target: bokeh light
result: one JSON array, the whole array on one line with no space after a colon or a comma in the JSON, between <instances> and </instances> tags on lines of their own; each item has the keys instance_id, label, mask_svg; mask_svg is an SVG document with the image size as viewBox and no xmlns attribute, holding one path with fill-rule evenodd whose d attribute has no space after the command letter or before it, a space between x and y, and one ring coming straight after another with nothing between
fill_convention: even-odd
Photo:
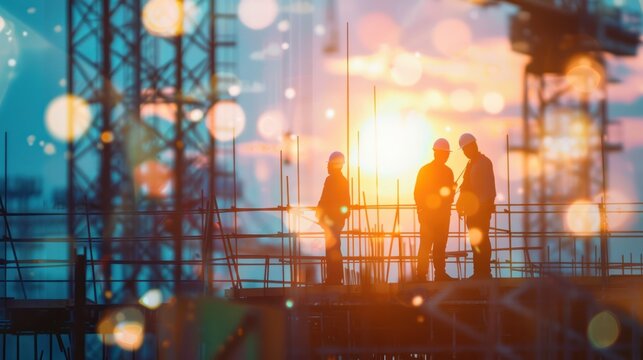
<instances>
[{"instance_id":1,"label":"bokeh light","mask_svg":"<svg viewBox=\"0 0 643 360\"><path fill-rule=\"evenodd\" d=\"M148 160L135 167L134 172L134 180L143 194L152 198L164 198L171 192L172 186L172 172L169 167L155 160Z\"/></svg>"},{"instance_id":2,"label":"bokeh light","mask_svg":"<svg viewBox=\"0 0 643 360\"><path fill-rule=\"evenodd\" d=\"M0 16L0 32L3 31L6 25L6 22L2 16Z\"/></svg>"},{"instance_id":3,"label":"bokeh light","mask_svg":"<svg viewBox=\"0 0 643 360\"><path fill-rule=\"evenodd\" d=\"M597 232L600 228L600 215L598 205L585 200L579 200L570 205L566 213L566 223L569 230L578 234L588 234Z\"/></svg>"},{"instance_id":4,"label":"bokeh light","mask_svg":"<svg viewBox=\"0 0 643 360\"><path fill-rule=\"evenodd\" d=\"M144 293L139 300L139 304L149 309L153 310L158 308L162 303L163 298L161 290L157 289L151 289Z\"/></svg>"},{"instance_id":5,"label":"bokeh light","mask_svg":"<svg viewBox=\"0 0 643 360\"><path fill-rule=\"evenodd\" d=\"M287 32L290 28L290 22L287 20L280 20L277 25L277 29L281 32Z\"/></svg>"},{"instance_id":6,"label":"bokeh light","mask_svg":"<svg viewBox=\"0 0 643 360\"><path fill-rule=\"evenodd\" d=\"M172 37L181 35L183 31L184 12L183 3L177 0L150 0L144 7L142 13L142 23L146 30L152 35L162 37Z\"/></svg>"},{"instance_id":7,"label":"bokeh light","mask_svg":"<svg viewBox=\"0 0 643 360\"><path fill-rule=\"evenodd\" d=\"M608 311L602 311L594 316L589 322L587 330L587 335L590 342L595 348L604 349L613 345L619 337L620 331L620 327L619 322L615 315Z\"/></svg>"},{"instance_id":8,"label":"bokeh light","mask_svg":"<svg viewBox=\"0 0 643 360\"><path fill-rule=\"evenodd\" d=\"M569 61L565 71L565 81L576 91L585 94L590 93L598 89L603 84L605 76L604 67L594 59L588 56L578 56L573 58Z\"/></svg>"},{"instance_id":9,"label":"bokeh light","mask_svg":"<svg viewBox=\"0 0 643 360\"><path fill-rule=\"evenodd\" d=\"M404 53L398 55L395 57L391 71L391 77L395 83L401 86L411 86L417 83L421 79L423 70L421 60L412 54Z\"/></svg>"},{"instance_id":10,"label":"bokeh light","mask_svg":"<svg viewBox=\"0 0 643 360\"><path fill-rule=\"evenodd\" d=\"M294 301L291 299L287 299L285 302L285 304L286 308L291 309L294 307Z\"/></svg>"},{"instance_id":11,"label":"bokeh light","mask_svg":"<svg viewBox=\"0 0 643 360\"><path fill-rule=\"evenodd\" d=\"M289 87L284 91L284 95L286 99L291 100L295 98L296 94L295 88Z\"/></svg>"},{"instance_id":12,"label":"bokeh light","mask_svg":"<svg viewBox=\"0 0 643 360\"><path fill-rule=\"evenodd\" d=\"M357 26L357 36L361 43L369 50L376 50L382 45L396 45L399 40L401 32L400 28L390 16L384 13L373 13L365 15L361 18Z\"/></svg>"},{"instance_id":13,"label":"bokeh light","mask_svg":"<svg viewBox=\"0 0 643 360\"><path fill-rule=\"evenodd\" d=\"M456 111L461 112L465 112L469 111L473 108L474 102L474 98L472 94L469 90L463 89L457 89L450 94L449 98L449 102L452 108Z\"/></svg>"},{"instance_id":14,"label":"bokeh light","mask_svg":"<svg viewBox=\"0 0 643 360\"><path fill-rule=\"evenodd\" d=\"M468 230L469 239L471 246L479 246L482 241L483 237L483 234L481 230L477 228L472 228Z\"/></svg>"},{"instance_id":15,"label":"bokeh light","mask_svg":"<svg viewBox=\"0 0 643 360\"><path fill-rule=\"evenodd\" d=\"M446 106L447 102L443 94L439 90L435 89L431 89L426 91L424 95L425 99L425 103L429 111L430 110L435 110L444 108Z\"/></svg>"},{"instance_id":16,"label":"bokeh light","mask_svg":"<svg viewBox=\"0 0 643 360\"><path fill-rule=\"evenodd\" d=\"M325 117L330 120L334 119L336 114L335 110L332 108L327 108L325 112Z\"/></svg>"},{"instance_id":17,"label":"bokeh light","mask_svg":"<svg viewBox=\"0 0 643 360\"><path fill-rule=\"evenodd\" d=\"M192 121L193 122L197 122L202 120L204 116L204 114L203 110L197 108L192 110L188 113L188 120Z\"/></svg>"},{"instance_id":18,"label":"bokeh light","mask_svg":"<svg viewBox=\"0 0 643 360\"><path fill-rule=\"evenodd\" d=\"M257 131L261 137L267 140L277 140L283 135L285 123L285 119L283 113L278 110L268 110L261 114L258 120L257 125Z\"/></svg>"},{"instance_id":19,"label":"bokeh light","mask_svg":"<svg viewBox=\"0 0 643 360\"><path fill-rule=\"evenodd\" d=\"M233 97L237 97L241 94L242 90L241 86L238 84L234 84L228 87L228 94Z\"/></svg>"},{"instance_id":20,"label":"bokeh light","mask_svg":"<svg viewBox=\"0 0 643 360\"><path fill-rule=\"evenodd\" d=\"M222 142L230 141L241 134L245 127L246 120L245 113L242 107L234 101L226 100L221 100L214 104L206 114L206 126L213 137Z\"/></svg>"},{"instance_id":21,"label":"bokeh light","mask_svg":"<svg viewBox=\"0 0 643 360\"><path fill-rule=\"evenodd\" d=\"M420 295L415 295L412 299L412 301L411 302L414 307L418 307L421 306L424 302L424 298Z\"/></svg>"},{"instance_id":22,"label":"bokeh light","mask_svg":"<svg viewBox=\"0 0 643 360\"><path fill-rule=\"evenodd\" d=\"M114 340L117 345L124 350L130 351L134 351L138 349L142 345L144 338L144 328L143 324L138 322L132 321L124 321L117 324L114 330Z\"/></svg>"},{"instance_id":23,"label":"bokeh light","mask_svg":"<svg viewBox=\"0 0 643 360\"><path fill-rule=\"evenodd\" d=\"M499 114L504 109L505 103L504 97L500 94L496 92L489 92L484 95L482 101L483 109L488 113L492 115Z\"/></svg>"},{"instance_id":24,"label":"bokeh light","mask_svg":"<svg viewBox=\"0 0 643 360\"><path fill-rule=\"evenodd\" d=\"M432 38L433 44L440 53L447 56L454 56L462 54L470 45L472 36L470 28L464 21L457 19L446 19L439 22L434 28L432 34Z\"/></svg>"},{"instance_id":25,"label":"bokeh light","mask_svg":"<svg viewBox=\"0 0 643 360\"><path fill-rule=\"evenodd\" d=\"M261 30L271 25L275 20L278 14L279 8L278 3L274 0L241 0L238 7L238 11L239 21L247 27L254 30Z\"/></svg>"},{"instance_id":26,"label":"bokeh light","mask_svg":"<svg viewBox=\"0 0 643 360\"><path fill-rule=\"evenodd\" d=\"M73 141L85 134L90 127L92 119L90 108L88 103L82 98L72 95L63 95L57 97L50 102L46 110L45 119L47 130L54 137L63 141Z\"/></svg>"}]
</instances>

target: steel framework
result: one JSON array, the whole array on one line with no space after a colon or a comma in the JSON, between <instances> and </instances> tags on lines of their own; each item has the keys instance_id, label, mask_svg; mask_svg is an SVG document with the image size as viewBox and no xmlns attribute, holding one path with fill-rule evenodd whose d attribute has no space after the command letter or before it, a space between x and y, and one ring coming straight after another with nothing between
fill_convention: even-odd
<instances>
[{"instance_id":1,"label":"steel framework","mask_svg":"<svg viewBox=\"0 0 643 360\"><path fill-rule=\"evenodd\" d=\"M132 0L70 0L68 4L68 93L84 98L90 103L93 115L92 125L86 135L68 143L68 232L71 239L78 237L88 228L86 212L96 210L108 215L115 210L178 210L172 214L150 222L138 218L106 215L99 219L92 217L94 234L105 239L95 255L93 246L89 243L89 255L104 259L124 260L138 259L143 261L126 265L101 267L99 273L105 279L104 300L109 302L111 297L135 298L140 291L134 280L140 278L162 278L170 276L175 280L175 287L166 290L180 293L180 281L186 274L179 261L194 254L197 250L184 248L183 238L200 226L201 219L185 214L185 210L204 206L203 193L216 196L222 201L230 198L230 192L216 185L230 175L230 163L217 161L220 145L210 134L201 118L214 103L229 96L219 81L223 74L235 73L236 19L235 0L217 0L164 1L179 6L180 22L171 34L153 34L145 25L144 11L145 7L156 1ZM135 246L109 241L112 236L152 236L169 239L152 246ZM146 265L145 260L170 259L177 262L172 268L172 274L166 274L160 266ZM131 279L116 290L110 280L115 272ZM77 251L75 241L70 241L69 256Z\"/></svg>"}]
</instances>

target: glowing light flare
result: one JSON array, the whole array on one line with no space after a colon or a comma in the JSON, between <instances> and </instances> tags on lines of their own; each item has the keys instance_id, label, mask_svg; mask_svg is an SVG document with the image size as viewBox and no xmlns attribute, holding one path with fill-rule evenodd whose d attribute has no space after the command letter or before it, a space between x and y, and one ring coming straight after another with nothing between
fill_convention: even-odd
<instances>
[{"instance_id":1,"label":"glowing light flare","mask_svg":"<svg viewBox=\"0 0 643 360\"><path fill-rule=\"evenodd\" d=\"M134 170L134 181L140 188L143 194L153 198L164 198L171 192L172 186L172 172L169 167L155 160L148 160L138 165Z\"/></svg>"},{"instance_id":2,"label":"glowing light flare","mask_svg":"<svg viewBox=\"0 0 643 360\"><path fill-rule=\"evenodd\" d=\"M268 110L261 114L258 120L257 125L257 131L261 137L267 140L276 140L280 139L283 134L284 130L285 122L285 118L282 112L278 110Z\"/></svg>"},{"instance_id":3,"label":"glowing light flare","mask_svg":"<svg viewBox=\"0 0 643 360\"><path fill-rule=\"evenodd\" d=\"M92 117L89 105L84 99L73 95L63 95L57 97L50 102L46 110L45 119L47 129L52 136L63 141L73 141L84 135L91 126Z\"/></svg>"},{"instance_id":4,"label":"glowing light flare","mask_svg":"<svg viewBox=\"0 0 643 360\"><path fill-rule=\"evenodd\" d=\"M3 31L6 25L6 22L3 17L0 16L0 32Z\"/></svg>"},{"instance_id":5,"label":"glowing light flare","mask_svg":"<svg viewBox=\"0 0 643 360\"><path fill-rule=\"evenodd\" d=\"M496 92L488 92L483 97L482 103L484 111L492 115L499 114L504 109L505 103L504 97L500 94Z\"/></svg>"},{"instance_id":6,"label":"glowing light flare","mask_svg":"<svg viewBox=\"0 0 643 360\"><path fill-rule=\"evenodd\" d=\"M139 304L149 309L153 310L159 308L162 303L163 298L161 290L157 289L151 289L144 293L139 300Z\"/></svg>"},{"instance_id":7,"label":"glowing light flare","mask_svg":"<svg viewBox=\"0 0 643 360\"><path fill-rule=\"evenodd\" d=\"M570 205L566 213L566 223L569 230L580 235L594 233L600 229L600 215L598 205L585 200L579 200Z\"/></svg>"},{"instance_id":8,"label":"glowing light flare","mask_svg":"<svg viewBox=\"0 0 643 360\"><path fill-rule=\"evenodd\" d=\"M206 115L206 126L213 137L222 142L230 141L241 134L245 127L246 120L245 113L240 105L233 101L227 100L221 100L209 109Z\"/></svg>"},{"instance_id":9,"label":"glowing light flare","mask_svg":"<svg viewBox=\"0 0 643 360\"><path fill-rule=\"evenodd\" d=\"M587 330L587 335L590 342L595 348L604 349L614 345L620 334L620 325L618 320L613 313L606 311L602 311L594 316L589 322Z\"/></svg>"},{"instance_id":10,"label":"glowing light flare","mask_svg":"<svg viewBox=\"0 0 643 360\"><path fill-rule=\"evenodd\" d=\"M430 150L430 144L426 139L431 138L433 131L427 119L416 113L412 113L402 116L398 113L378 114L377 126L378 130L377 137L378 169L381 176L397 179L404 175L414 177L419 167L426 159L426 155ZM376 148L375 123L373 118L370 118L362 124L360 132L361 154L369 154L369 156L361 156L360 164L364 172L374 175L376 167L375 152ZM354 148L350 149L352 153L357 154L357 144L351 143ZM357 165L357 157L351 157L351 165Z\"/></svg>"},{"instance_id":11,"label":"glowing light flare","mask_svg":"<svg viewBox=\"0 0 643 360\"><path fill-rule=\"evenodd\" d=\"M451 195L451 189L449 187L445 186L444 186L440 188L439 192L440 196L445 197L447 197Z\"/></svg>"},{"instance_id":12,"label":"glowing light flare","mask_svg":"<svg viewBox=\"0 0 643 360\"><path fill-rule=\"evenodd\" d=\"M463 89L457 89L450 94L449 98L449 102L451 106L455 111L462 112L468 112L473 108L474 104L474 98L472 94L469 90Z\"/></svg>"},{"instance_id":13,"label":"glowing light flare","mask_svg":"<svg viewBox=\"0 0 643 360\"><path fill-rule=\"evenodd\" d=\"M114 136L113 132L109 131L103 131L101 134L100 138L103 143L109 143L113 142L114 138Z\"/></svg>"},{"instance_id":14,"label":"glowing light flare","mask_svg":"<svg viewBox=\"0 0 643 360\"><path fill-rule=\"evenodd\" d=\"M241 94L242 90L241 86L238 84L234 84L228 87L228 94L233 97L237 97Z\"/></svg>"},{"instance_id":15,"label":"glowing light flare","mask_svg":"<svg viewBox=\"0 0 643 360\"><path fill-rule=\"evenodd\" d=\"M600 88L605 80L605 71L602 65L591 57L582 55L573 58L569 61L565 71L565 82L569 85L577 92L585 94L593 92Z\"/></svg>"},{"instance_id":16,"label":"glowing light flare","mask_svg":"<svg viewBox=\"0 0 643 360\"><path fill-rule=\"evenodd\" d=\"M434 28L432 32L432 38L433 44L437 51L447 56L456 56L462 54L470 46L472 37L470 28L464 21L457 19L446 19L439 22Z\"/></svg>"},{"instance_id":17,"label":"glowing light flare","mask_svg":"<svg viewBox=\"0 0 643 360\"><path fill-rule=\"evenodd\" d=\"M483 237L483 234L481 230L477 228L470 228L468 232L469 240L472 247L476 247L480 245L482 241Z\"/></svg>"},{"instance_id":18,"label":"glowing light flare","mask_svg":"<svg viewBox=\"0 0 643 360\"><path fill-rule=\"evenodd\" d=\"M291 299L287 299L285 302L285 307L288 309L292 309L294 306L294 301Z\"/></svg>"},{"instance_id":19,"label":"glowing light flare","mask_svg":"<svg viewBox=\"0 0 643 360\"><path fill-rule=\"evenodd\" d=\"M424 302L424 298L420 295L416 295L412 298L411 303L414 307L420 307Z\"/></svg>"},{"instance_id":20,"label":"glowing light flare","mask_svg":"<svg viewBox=\"0 0 643 360\"><path fill-rule=\"evenodd\" d=\"M275 20L279 11L279 7L277 2L273 0L241 0L238 6L238 16L242 24L251 29L256 30L261 30L271 25Z\"/></svg>"},{"instance_id":21,"label":"glowing light flare","mask_svg":"<svg viewBox=\"0 0 643 360\"><path fill-rule=\"evenodd\" d=\"M150 0L144 7L142 13L142 24L149 33L155 36L162 37L174 37L183 34L184 9L182 1L174 0Z\"/></svg>"},{"instance_id":22,"label":"glowing light flare","mask_svg":"<svg viewBox=\"0 0 643 360\"><path fill-rule=\"evenodd\" d=\"M197 122L203 119L204 115L204 114L203 110L197 108L192 110L188 113L188 120L192 121L193 122Z\"/></svg>"},{"instance_id":23,"label":"glowing light flare","mask_svg":"<svg viewBox=\"0 0 643 360\"><path fill-rule=\"evenodd\" d=\"M138 349L142 345L144 338L144 329L143 324L136 322L122 322L117 325L114 330L114 338L115 344L125 350L129 351L133 351Z\"/></svg>"},{"instance_id":24,"label":"glowing light flare","mask_svg":"<svg viewBox=\"0 0 643 360\"><path fill-rule=\"evenodd\" d=\"M396 84L402 86L411 86L416 84L421 79L423 70L421 60L412 54L404 53L396 56L393 61L393 65L391 71L391 77Z\"/></svg>"},{"instance_id":25,"label":"glowing light flare","mask_svg":"<svg viewBox=\"0 0 643 360\"><path fill-rule=\"evenodd\" d=\"M369 50L377 50L382 44L391 45L395 45L398 43L401 33L399 25L386 13L370 13L362 17L357 26L357 36L361 43Z\"/></svg>"}]
</instances>

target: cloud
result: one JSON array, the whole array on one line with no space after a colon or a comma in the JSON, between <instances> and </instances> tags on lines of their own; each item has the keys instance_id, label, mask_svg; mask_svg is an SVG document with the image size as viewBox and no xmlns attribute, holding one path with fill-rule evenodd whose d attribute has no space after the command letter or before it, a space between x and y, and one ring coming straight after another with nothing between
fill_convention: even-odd
<instances>
[{"instance_id":1,"label":"cloud","mask_svg":"<svg viewBox=\"0 0 643 360\"><path fill-rule=\"evenodd\" d=\"M292 3L281 8L283 13L288 13L301 15L306 14L312 14L315 8L312 2L301 0Z\"/></svg>"},{"instance_id":2,"label":"cloud","mask_svg":"<svg viewBox=\"0 0 643 360\"><path fill-rule=\"evenodd\" d=\"M270 43L262 49L255 51L250 54L250 59L254 61L262 61L266 60L270 58L277 58L282 52L281 47L276 43Z\"/></svg>"}]
</instances>

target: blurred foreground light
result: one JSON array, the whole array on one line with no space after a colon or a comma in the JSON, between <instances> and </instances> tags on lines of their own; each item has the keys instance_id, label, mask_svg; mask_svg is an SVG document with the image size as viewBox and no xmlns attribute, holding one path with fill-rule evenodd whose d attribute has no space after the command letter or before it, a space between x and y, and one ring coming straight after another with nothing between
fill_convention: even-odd
<instances>
[{"instance_id":1,"label":"blurred foreground light","mask_svg":"<svg viewBox=\"0 0 643 360\"><path fill-rule=\"evenodd\" d=\"M411 302L414 307L418 307L422 305L424 301L423 297L420 295L415 295L412 299L412 301Z\"/></svg>"},{"instance_id":2,"label":"blurred foreground light","mask_svg":"<svg viewBox=\"0 0 643 360\"><path fill-rule=\"evenodd\" d=\"M117 324L114 330L114 340L117 345L124 350L130 351L134 351L138 349L142 345L144 338L144 327L141 323L133 321L125 321Z\"/></svg>"},{"instance_id":3,"label":"blurred foreground light","mask_svg":"<svg viewBox=\"0 0 643 360\"><path fill-rule=\"evenodd\" d=\"M595 60L588 56L579 56L571 59L569 62L565 71L565 81L577 92L584 94L590 93L598 89L603 84L605 75L604 67Z\"/></svg>"},{"instance_id":4,"label":"blurred foreground light","mask_svg":"<svg viewBox=\"0 0 643 360\"><path fill-rule=\"evenodd\" d=\"M11 67L15 67L17 65L17 61L13 58L10 58L7 62L8 66Z\"/></svg>"},{"instance_id":5,"label":"blurred foreground light","mask_svg":"<svg viewBox=\"0 0 643 360\"><path fill-rule=\"evenodd\" d=\"M285 95L286 99L290 100L294 99L296 95L296 91L292 87L288 87L284 92L284 97Z\"/></svg>"},{"instance_id":6,"label":"blurred foreground light","mask_svg":"<svg viewBox=\"0 0 643 360\"><path fill-rule=\"evenodd\" d=\"M588 234L597 232L600 228L600 215L598 205L585 200L579 200L572 204L568 209L566 215L566 222L569 229L573 232L579 234Z\"/></svg>"},{"instance_id":7,"label":"blurred foreground light","mask_svg":"<svg viewBox=\"0 0 643 360\"><path fill-rule=\"evenodd\" d=\"M417 83L422 78L422 62L418 57L404 53L396 56L393 62L393 66L391 70L391 77L396 84L402 86L411 86Z\"/></svg>"},{"instance_id":8,"label":"blurred foreground light","mask_svg":"<svg viewBox=\"0 0 643 360\"><path fill-rule=\"evenodd\" d=\"M201 109L197 109L199 108L191 110L188 114L188 119L193 122L197 122L203 119L204 115L204 113Z\"/></svg>"},{"instance_id":9,"label":"blurred foreground light","mask_svg":"<svg viewBox=\"0 0 643 360\"><path fill-rule=\"evenodd\" d=\"M53 155L56 153L56 149L55 145L51 143L47 143L44 147L43 150L45 154L49 155Z\"/></svg>"},{"instance_id":10,"label":"blurred foreground light","mask_svg":"<svg viewBox=\"0 0 643 360\"><path fill-rule=\"evenodd\" d=\"M158 308L162 303L162 294L161 290L157 289L150 289L139 299L139 303L149 309L153 310Z\"/></svg>"},{"instance_id":11,"label":"blurred foreground light","mask_svg":"<svg viewBox=\"0 0 643 360\"><path fill-rule=\"evenodd\" d=\"M595 348L604 349L609 347L615 343L619 336L620 332L620 327L619 322L611 312L607 311L602 311L594 316L589 323L587 331L587 335L590 342Z\"/></svg>"},{"instance_id":12,"label":"blurred foreground light","mask_svg":"<svg viewBox=\"0 0 643 360\"><path fill-rule=\"evenodd\" d=\"M167 196L171 192L172 186L172 172L169 167L155 160L148 160L138 165L134 170L134 180L141 190L143 194L152 198L162 198Z\"/></svg>"},{"instance_id":13,"label":"blurred foreground light","mask_svg":"<svg viewBox=\"0 0 643 360\"><path fill-rule=\"evenodd\" d=\"M317 36L321 36L325 35L326 31L325 26L320 24L319 24L314 27L314 32Z\"/></svg>"},{"instance_id":14,"label":"blurred foreground light","mask_svg":"<svg viewBox=\"0 0 643 360\"><path fill-rule=\"evenodd\" d=\"M281 45L281 49L284 50L288 50L290 48L290 44L287 42L283 42Z\"/></svg>"},{"instance_id":15,"label":"blurred foreground light","mask_svg":"<svg viewBox=\"0 0 643 360\"><path fill-rule=\"evenodd\" d=\"M256 30L264 29L274 22L278 14L279 9L278 4L275 0L241 0L238 7L238 16L242 24L251 29Z\"/></svg>"},{"instance_id":16,"label":"blurred foreground light","mask_svg":"<svg viewBox=\"0 0 643 360\"><path fill-rule=\"evenodd\" d=\"M47 129L52 136L63 141L73 141L85 134L91 125L91 112L88 103L82 98L72 95L60 95L50 102L46 110L45 119Z\"/></svg>"},{"instance_id":17,"label":"blurred foreground light","mask_svg":"<svg viewBox=\"0 0 643 360\"><path fill-rule=\"evenodd\" d=\"M234 84L228 87L228 94L233 97L237 97L241 94L242 90L241 86L238 84Z\"/></svg>"},{"instance_id":18,"label":"blurred foreground light","mask_svg":"<svg viewBox=\"0 0 643 360\"><path fill-rule=\"evenodd\" d=\"M291 309L294 307L294 301L291 299L287 299L285 302L285 304L286 308Z\"/></svg>"},{"instance_id":19,"label":"blurred foreground light","mask_svg":"<svg viewBox=\"0 0 643 360\"><path fill-rule=\"evenodd\" d=\"M241 134L245 127L246 120L244 111L238 103L228 100L220 100L208 110L206 117L207 117L206 126L213 137L218 140L223 142L230 141Z\"/></svg>"},{"instance_id":20,"label":"blurred foreground light","mask_svg":"<svg viewBox=\"0 0 643 360\"><path fill-rule=\"evenodd\" d=\"M505 103L504 97L500 94L495 92L489 92L484 95L483 100L483 109L488 113L492 115L499 114L504 109Z\"/></svg>"},{"instance_id":21,"label":"blurred foreground light","mask_svg":"<svg viewBox=\"0 0 643 360\"><path fill-rule=\"evenodd\" d=\"M268 110L261 114L258 120L257 125L257 131L261 137L267 140L276 140L280 138L284 131L285 119L281 111L277 110Z\"/></svg>"},{"instance_id":22,"label":"blurred foreground light","mask_svg":"<svg viewBox=\"0 0 643 360\"><path fill-rule=\"evenodd\" d=\"M183 2L176 0L150 0L144 7L142 13L142 23L146 30L152 35L162 37L172 37L181 35L183 31L183 17L184 19Z\"/></svg>"},{"instance_id":23,"label":"blurred foreground light","mask_svg":"<svg viewBox=\"0 0 643 360\"><path fill-rule=\"evenodd\" d=\"M290 22L287 20L281 20L277 25L278 30L281 32L287 32L290 28Z\"/></svg>"},{"instance_id":24,"label":"blurred foreground light","mask_svg":"<svg viewBox=\"0 0 643 360\"><path fill-rule=\"evenodd\" d=\"M0 16L0 32L3 31L6 25L6 23L3 17Z\"/></svg>"},{"instance_id":25,"label":"blurred foreground light","mask_svg":"<svg viewBox=\"0 0 643 360\"><path fill-rule=\"evenodd\" d=\"M332 108L327 108L325 112L325 117L330 120L334 118L335 116L335 110Z\"/></svg>"},{"instance_id":26,"label":"blurred foreground light","mask_svg":"<svg viewBox=\"0 0 643 360\"><path fill-rule=\"evenodd\" d=\"M114 136L113 132L109 131L103 131L100 137L102 142L105 143L109 143L113 142L114 138Z\"/></svg>"},{"instance_id":27,"label":"blurred foreground light","mask_svg":"<svg viewBox=\"0 0 643 360\"><path fill-rule=\"evenodd\" d=\"M468 233L471 246L479 246L482 241L483 235L481 230L477 228L471 228Z\"/></svg>"},{"instance_id":28,"label":"blurred foreground light","mask_svg":"<svg viewBox=\"0 0 643 360\"><path fill-rule=\"evenodd\" d=\"M472 38L470 28L465 22L458 19L447 19L439 22L434 28L432 34L432 40L435 47L438 51L444 55L451 56L456 56L462 54L469 46Z\"/></svg>"}]
</instances>

